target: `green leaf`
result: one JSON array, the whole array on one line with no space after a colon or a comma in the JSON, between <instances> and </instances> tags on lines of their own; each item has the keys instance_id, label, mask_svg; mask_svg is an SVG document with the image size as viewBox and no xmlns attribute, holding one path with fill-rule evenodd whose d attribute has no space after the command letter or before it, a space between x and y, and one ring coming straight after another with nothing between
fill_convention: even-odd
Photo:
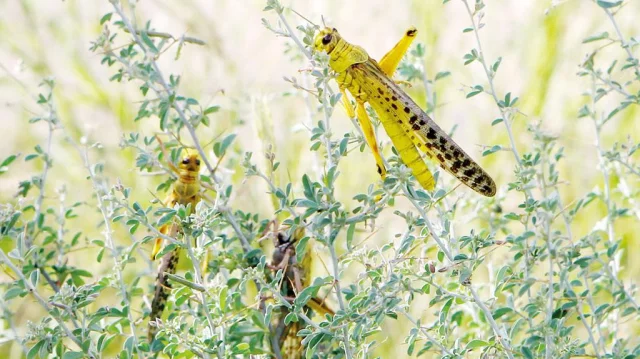
<instances>
[{"instance_id":1,"label":"green leaf","mask_svg":"<svg viewBox=\"0 0 640 359\"><path fill-rule=\"evenodd\" d=\"M438 72L435 77L434 80L435 81L439 80L446 77L450 76L452 74L448 71L444 71L442 72Z\"/></svg>"},{"instance_id":2,"label":"green leaf","mask_svg":"<svg viewBox=\"0 0 640 359\"><path fill-rule=\"evenodd\" d=\"M623 1L621 0L598 0L596 1L599 6L606 9L615 7L620 5Z\"/></svg>"},{"instance_id":3,"label":"green leaf","mask_svg":"<svg viewBox=\"0 0 640 359\"><path fill-rule=\"evenodd\" d=\"M515 213L514 212L510 212L504 216L505 219L514 220L520 220L521 217Z\"/></svg>"},{"instance_id":4,"label":"green leaf","mask_svg":"<svg viewBox=\"0 0 640 359\"><path fill-rule=\"evenodd\" d=\"M496 61L492 66L492 69L494 73L497 71L501 63L502 59L502 57L499 57Z\"/></svg>"},{"instance_id":5,"label":"green leaf","mask_svg":"<svg viewBox=\"0 0 640 359\"><path fill-rule=\"evenodd\" d=\"M607 121L613 117L615 115L621 110L627 107L632 102L626 102L622 103L617 107L609 113L605 119L605 121Z\"/></svg>"},{"instance_id":6,"label":"green leaf","mask_svg":"<svg viewBox=\"0 0 640 359\"><path fill-rule=\"evenodd\" d=\"M473 52L469 54L465 54L463 57L464 61L464 65L467 65L471 63L476 60L477 57L475 56Z\"/></svg>"},{"instance_id":7,"label":"green leaf","mask_svg":"<svg viewBox=\"0 0 640 359\"><path fill-rule=\"evenodd\" d=\"M306 198L310 200L315 202L315 198L313 188L312 190L312 185L311 181L307 175L306 173L302 178L303 188L303 192Z\"/></svg>"},{"instance_id":8,"label":"green leaf","mask_svg":"<svg viewBox=\"0 0 640 359\"><path fill-rule=\"evenodd\" d=\"M111 17L112 17L112 13L110 12L106 14L100 19L100 25L103 25L105 22L110 21Z\"/></svg>"},{"instance_id":9,"label":"green leaf","mask_svg":"<svg viewBox=\"0 0 640 359\"><path fill-rule=\"evenodd\" d=\"M9 232L14 226L18 220L21 216L21 212L15 212L7 222L5 219L5 221L0 229L0 235L5 235L9 233Z\"/></svg>"},{"instance_id":10,"label":"green leaf","mask_svg":"<svg viewBox=\"0 0 640 359\"><path fill-rule=\"evenodd\" d=\"M513 309L512 309L508 307L503 307L495 310L492 314L493 319L497 319L503 316L508 313L513 312Z\"/></svg>"},{"instance_id":11,"label":"green leaf","mask_svg":"<svg viewBox=\"0 0 640 359\"><path fill-rule=\"evenodd\" d=\"M37 288L39 280L40 275L38 274L41 273L37 270L35 270L31 272L29 278L32 285L32 286Z\"/></svg>"},{"instance_id":12,"label":"green leaf","mask_svg":"<svg viewBox=\"0 0 640 359\"><path fill-rule=\"evenodd\" d=\"M530 359L534 359L534 356L532 352L528 347L524 346L521 349L521 351L525 358Z\"/></svg>"},{"instance_id":13,"label":"green leaf","mask_svg":"<svg viewBox=\"0 0 640 359\"><path fill-rule=\"evenodd\" d=\"M141 206L138 202L134 202L132 206L135 211L139 214L143 215L144 213L144 211Z\"/></svg>"},{"instance_id":14,"label":"green leaf","mask_svg":"<svg viewBox=\"0 0 640 359\"><path fill-rule=\"evenodd\" d=\"M467 258L469 257L465 254L459 254L454 257L454 261L461 261L469 259Z\"/></svg>"},{"instance_id":15,"label":"green leaf","mask_svg":"<svg viewBox=\"0 0 640 359\"><path fill-rule=\"evenodd\" d=\"M0 165L0 174L4 173L8 171L8 166L18 157L15 155L11 155L5 159Z\"/></svg>"},{"instance_id":16,"label":"green leaf","mask_svg":"<svg viewBox=\"0 0 640 359\"><path fill-rule=\"evenodd\" d=\"M623 317L627 316L636 312L636 309L632 307L627 307L623 312L621 315Z\"/></svg>"},{"instance_id":17,"label":"green leaf","mask_svg":"<svg viewBox=\"0 0 640 359\"><path fill-rule=\"evenodd\" d=\"M157 225L160 226L161 226L169 222L175 217L177 211L173 210L163 215L158 221Z\"/></svg>"},{"instance_id":18,"label":"green leaf","mask_svg":"<svg viewBox=\"0 0 640 359\"><path fill-rule=\"evenodd\" d=\"M482 92L483 91L474 91L476 90L469 92L466 96L466 98L470 98L477 95L478 94Z\"/></svg>"},{"instance_id":19,"label":"green leaf","mask_svg":"<svg viewBox=\"0 0 640 359\"><path fill-rule=\"evenodd\" d=\"M493 153L500 151L503 148L499 145L494 145L493 147L484 151L483 150L482 156L487 156Z\"/></svg>"},{"instance_id":20,"label":"green leaf","mask_svg":"<svg viewBox=\"0 0 640 359\"><path fill-rule=\"evenodd\" d=\"M204 114L206 115L217 112L220 108L220 106L212 106L205 109Z\"/></svg>"},{"instance_id":21,"label":"green leaf","mask_svg":"<svg viewBox=\"0 0 640 359\"><path fill-rule=\"evenodd\" d=\"M309 236L304 236L303 238L299 239L297 244L296 245L295 249L296 257L298 263L302 263L304 258L305 254L307 254L308 248L307 250L307 245L310 238Z\"/></svg>"},{"instance_id":22,"label":"green leaf","mask_svg":"<svg viewBox=\"0 0 640 359\"><path fill-rule=\"evenodd\" d=\"M221 141L220 142L216 142L213 147L214 153L217 157L220 157L225 154L228 148L233 142L237 135L235 134L231 134L226 137Z\"/></svg>"},{"instance_id":23,"label":"green leaf","mask_svg":"<svg viewBox=\"0 0 640 359\"><path fill-rule=\"evenodd\" d=\"M24 292L26 291L19 287L13 287L11 288L5 292L4 296L4 300L7 301L18 296L22 296Z\"/></svg>"},{"instance_id":24,"label":"green leaf","mask_svg":"<svg viewBox=\"0 0 640 359\"><path fill-rule=\"evenodd\" d=\"M470 350L483 347L486 347L490 345L490 343L486 341L477 339L474 339L466 345L465 350Z\"/></svg>"},{"instance_id":25,"label":"green leaf","mask_svg":"<svg viewBox=\"0 0 640 359\"><path fill-rule=\"evenodd\" d=\"M63 354L62 359L80 359L84 358L84 354L83 352L69 351L68 351Z\"/></svg>"},{"instance_id":26,"label":"green leaf","mask_svg":"<svg viewBox=\"0 0 640 359\"><path fill-rule=\"evenodd\" d=\"M450 308L451 308L453 301L454 298L449 298L445 304L444 304L439 316L439 321L442 325L446 324L446 322Z\"/></svg>"},{"instance_id":27,"label":"green leaf","mask_svg":"<svg viewBox=\"0 0 640 359\"><path fill-rule=\"evenodd\" d=\"M86 277L91 277L94 275L88 271L81 269L75 269L73 270L72 271L72 275L74 275Z\"/></svg>"},{"instance_id":28,"label":"green leaf","mask_svg":"<svg viewBox=\"0 0 640 359\"><path fill-rule=\"evenodd\" d=\"M466 96L466 98L470 98L482 92L483 92L484 88L481 85L477 85L473 87L473 90L469 92Z\"/></svg>"},{"instance_id":29,"label":"green leaf","mask_svg":"<svg viewBox=\"0 0 640 359\"><path fill-rule=\"evenodd\" d=\"M25 157L24 161L29 161L39 156L37 155L39 154L30 154L26 156Z\"/></svg>"},{"instance_id":30,"label":"green leaf","mask_svg":"<svg viewBox=\"0 0 640 359\"><path fill-rule=\"evenodd\" d=\"M354 236L355 230L355 223L351 223L348 228L347 231L347 236L346 240L347 246L348 251L352 251L352 244Z\"/></svg>"},{"instance_id":31,"label":"green leaf","mask_svg":"<svg viewBox=\"0 0 640 359\"><path fill-rule=\"evenodd\" d=\"M614 60L607 70L607 74L611 75L612 72L615 67L616 63L617 65L617 60Z\"/></svg>"},{"instance_id":32,"label":"green leaf","mask_svg":"<svg viewBox=\"0 0 640 359\"><path fill-rule=\"evenodd\" d=\"M340 141L339 150L341 156L345 156L347 153L347 148L349 140L349 138L347 137L345 137Z\"/></svg>"},{"instance_id":33,"label":"green leaf","mask_svg":"<svg viewBox=\"0 0 640 359\"><path fill-rule=\"evenodd\" d=\"M147 46L150 51L156 54L159 52L157 48L146 32L147 31L141 31L140 33L142 41Z\"/></svg>"},{"instance_id":34,"label":"green leaf","mask_svg":"<svg viewBox=\"0 0 640 359\"><path fill-rule=\"evenodd\" d=\"M27 354L27 359L32 359L38 357L39 357L39 352L42 347L46 344L46 341L45 340L41 340L32 347Z\"/></svg>"},{"instance_id":35,"label":"green leaf","mask_svg":"<svg viewBox=\"0 0 640 359\"><path fill-rule=\"evenodd\" d=\"M242 342L237 344L234 350L237 352L235 353L243 353L250 349L250 347L249 343Z\"/></svg>"},{"instance_id":36,"label":"green leaf","mask_svg":"<svg viewBox=\"0 0 640 359\"><path fill-rule=\"evenodd\" d=\"M178 244L174 243L170 243L160 250L156 256L156 258L160 258L164 256L165 254L170 252L179 247Z\"/></svg>"},{"instance_id":37,"label":"green leaf","mask_svg":"<svg viewBox=\"0 0 640 359\"><path fill-rule=\"evenodd\" d=\"M294 313L292 312L288 314L287 315L285 318L285 325L288 325L293 322L297 322L298 320L298 316Z\"/></svg>"},{"instance_id":38,"label":"green leaf","mask_svg":"<svg viewBox=\"0 0 640 359\"><path fill-rule=\"evenodd\" d=\"M609 33L607 32L602 32L588 37L583 40L582 43L587 43L596 41L606 39L609 37Z\"/></svg>"}]
</instances>

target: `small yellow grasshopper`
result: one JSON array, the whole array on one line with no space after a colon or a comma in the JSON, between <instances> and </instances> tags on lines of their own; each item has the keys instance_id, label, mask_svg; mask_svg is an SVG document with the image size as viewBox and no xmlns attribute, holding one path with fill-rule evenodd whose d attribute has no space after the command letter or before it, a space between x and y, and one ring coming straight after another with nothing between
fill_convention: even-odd
<instances>
[{"instance_id":1,"label":"small yellow grasshopper","mask_svg":"<svg viewBox=\"0 0 640 359\"><path fill-rule=\"evenodd\" d=\"M325 28L314 38L314 49L320 52L325 51L330 57L329 65L337 74L336 80L339 86L348 115L354 119L355 114L346 95L347 88L355 99L357 115L366 140L374 155L380 176L385 179L386 169L378 148L373 128L364 106L365 101L374 109L402 160L412 171L420 185L427 190L434 190L435 180L422 158L418 149L422 150L429 158L437 160L441 167L475 191L485 196L491 197L495 195L496 187L492 178L441 129L391 78L405 53L416 36L417 31L414 27L406 31L404 37L378 62L371 58L362 47L348 43L340 35L336 29Z\"/></svg>"},{"instance_id":2,"label":"small yellow grasshopper","mask_svg":"<svg viewBox=\"0 0 640 359\"><path fill-rule=\"evenodd\" d=\"M184 149L183 157L177 166L170 162L169 163L170 168L177 173L178 179L174 182L171 190L164 202L165 207L172 208L177 204L186 205L190 205L190 209L191 213L195 212L196 206L201 199L200 189L201 187L199 176L200 166L201 162L199 154L195 151L190 149ZM151 306L150 319L150 323L154 322L162 316L171 288L165 273L175 274L176 266L178 262L180 251L176 248L163 255L160 261L155 287L154 295ZM177 223L172 222L165 224L158 231L175 239L179 231ZM157 238L152 251L151 257L152 261L160 251L164 240L161 238ZM158 329L155 325L149 324L148 331L148 341L152 342ZM164 146L160 138L155 136L166 158L168 158L164 150Z\"/></svg>"}]
</instances>

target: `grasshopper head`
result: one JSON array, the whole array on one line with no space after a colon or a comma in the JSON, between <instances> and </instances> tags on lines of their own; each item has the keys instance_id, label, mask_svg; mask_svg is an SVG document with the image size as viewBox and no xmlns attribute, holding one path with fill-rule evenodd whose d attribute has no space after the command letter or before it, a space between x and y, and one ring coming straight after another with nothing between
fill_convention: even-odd
<instances>
[{"instance_id":1,"label":"grasshopper head","mask_svg":"<svg viewBox=\"0 0 640 359\"><path fill-rule=\"evenodd\" d=\"M325 28L316 35L314 42L314 50L321 52L323 51L329 54L332 52L341 37L335 28Z\"/></svg>"},{"instance_id":2,"label":"grasshopper head","mask_svg":"<svg viewBox=\"0 0 640 359\"><path fill-rule=\"evenodd\" d=\"M173 192L177 197L178 202L185 205L188 204L184 201L189 201L197 195L200 189L199 178L200 165L201 161L199 155L195 150L183 149L183 155L177 166L178 172L178 178L173 187ZM195 201L192 205L192 210L195 210Z\"/></svg>"},{"instance_id":3,"label":"grasshopper head","mask_svg":"<svg viewBox=\"0 0 640 359\"><path fill-rule=\"evenodd\" d=\"M293 233L287 234L287 231L278 232L277 236L275 239L275 246L288 246L292 244L295 244L304 237L306 232L304 226L298 226Z\"/></svg>"},{"instance_id":4,"label":"grasshopper head","mask_svg":"<svg viewBox=\"0 0 640 359\"><path fill-rule=\"evenodd\" d=\"M201 163L199 155L195 150L188 149L184 149L184 154L178 166L179 171L181 176L184 174L195 174L199 173L200 169L200 165Z\"/></svg>"}]
</instances>

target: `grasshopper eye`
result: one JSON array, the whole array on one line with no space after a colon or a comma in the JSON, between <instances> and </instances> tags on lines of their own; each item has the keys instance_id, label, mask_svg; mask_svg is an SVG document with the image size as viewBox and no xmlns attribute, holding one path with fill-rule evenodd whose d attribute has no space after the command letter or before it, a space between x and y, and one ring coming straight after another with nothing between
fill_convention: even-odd
<instances>
[{"instance_id":1,"label":"grasshopper eye","mask_svg":"<svg viewBox=\"0 0 640 359\"><path fill-rule=\"evenodd\" d=\"M328 45L330 43L332 39L332 35L330 34L328 34L324 36L322 40L323 45Z\"/></svg>"},{"instance_id":2,"label":"grasshopper eye","mask_svg":"<svg viewBox=\"0 0 640 359\"><path fill-rule=\"evenodd\" d=\"M189 164L189 159L190 158L186 157L182 160L182 164Z\"/></svg>"},{"instance_id":3,"label":"grasshopper eye","mask_svg":"<svg viewBox=\"0 0 640 359\"><path fill-rule=\"evenodd\" d=\"M200 161L199 159L196 159L195 163L197 163L195 164L199 166L201 162Z\"/></svg>"}]
</instances>

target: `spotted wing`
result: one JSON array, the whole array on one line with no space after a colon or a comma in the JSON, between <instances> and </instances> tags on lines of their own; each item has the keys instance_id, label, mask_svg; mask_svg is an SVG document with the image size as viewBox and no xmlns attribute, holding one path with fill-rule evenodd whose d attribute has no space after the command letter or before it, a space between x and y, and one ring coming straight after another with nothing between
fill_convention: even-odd
<instances>
[{"instance_id":1,"label":"spotted wing","mask_svg":"<svg viewBox=\"0 0 640 359\"><path fill-rule=\"evenodd\" d=\"M491 197L495 195L496 191L496 185L492 178L457 144L423 111L421 110L416 114L408 117L407 124L419 138L422 144L419 148L429 155L429 157L437 161L442 168L457 178L466 185L475 191L485 196Z\"/></svg>"},{"instance_id":2,"label":"spotted wing","mask_svg":"<svg viewBox=\"0 0 640 359\"><path fill-rule=\"evenodd\" d=\"M370 104L379 115L380 119L396 147L400 141L404 148L398 148L399 152L405 148L416 147L438 162L441 167L478 193L490 197L495 195L496 187L492 178L424 112L393 80L386 76L377 63L372 60L359 66L364 75L360 82L362 87L367 90ZM392 127L403 131L403 136L397 133L389 133ZM408 163L403 155L403 161L410 167L418 165L417 163ZM409 140L413 143L411 147L406 144ZM412 157L410 162L416 162Z\"/></svg>"}]
</instances>

